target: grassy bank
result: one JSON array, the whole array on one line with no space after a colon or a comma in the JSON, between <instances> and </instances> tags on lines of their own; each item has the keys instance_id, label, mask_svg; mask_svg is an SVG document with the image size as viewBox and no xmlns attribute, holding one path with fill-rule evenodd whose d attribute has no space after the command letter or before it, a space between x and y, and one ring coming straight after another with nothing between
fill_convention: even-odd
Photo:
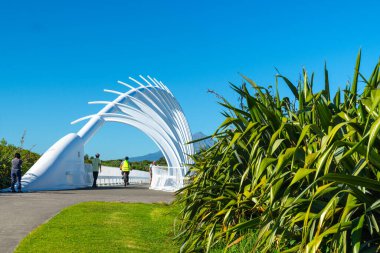
<instances>
[{"instance_id":1,"label":"grassy bank","mask_svg":"<svg viewBox=\"0 0 380 253\"><path fill-rule=\"evenodd\" d=\"M72 206L65 209L48 222L42 225L33 231L20 243L15 252L129 252L176 252L180 248L172 242L173 232L173 222L178 211L172 205L158 204L88 202Z\"/></svg>"}]
</instances>

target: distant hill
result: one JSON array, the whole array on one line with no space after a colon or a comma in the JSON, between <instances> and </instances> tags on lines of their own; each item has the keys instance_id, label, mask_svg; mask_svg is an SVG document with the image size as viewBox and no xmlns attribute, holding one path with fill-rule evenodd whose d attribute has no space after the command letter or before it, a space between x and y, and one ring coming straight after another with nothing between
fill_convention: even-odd
<instances>
[{"instance_id":1,"label":"distant hill","mask_svg":"<svg viewBox=\"0 0 380 253\"><path fill-rule=\"evenodd\" d=\"M132 162L148 160L149 161L155 161L160 159L163 155L161 151L156 151L158 152L151 153L146 155L134 157L129 158L130 161Z\"/></svg>"},{"instance_id":2,"label":"distant hill","mask_svg":"<svg viewBox=\"0 0 380 253\"><path fill-rule=\"evenodd\" d=\"M146 160L151 161L155 161L160 159L163 155L161 151L156 151L158 152L151 153L146 155L134 157L130 157L132 158L128 159L132 162L137 162ZM202 148L206 148L212 146L214 142L213 140L209 138L193 144L194 146L195 151L197 152ZM201 132L197 132L192 135L194 141L195 140L207 137L206 135Z\"/></svg>"}]
</instances>

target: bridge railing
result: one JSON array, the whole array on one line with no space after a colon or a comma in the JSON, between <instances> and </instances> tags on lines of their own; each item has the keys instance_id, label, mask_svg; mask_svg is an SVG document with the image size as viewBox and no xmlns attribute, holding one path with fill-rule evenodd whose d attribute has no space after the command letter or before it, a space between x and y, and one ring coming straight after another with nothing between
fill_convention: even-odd
<instances>
[{"instance_id":1,"label":"bridge railing","mask_svg":"<svg viewBox=\"0 0 380 253\"><path fill-rule=\"evenodd\" d=\"M102 186L120 185L124 185L124 182L121 173L120 169L116 167L102 166L102 169L98 176L97 185ZM150 177L148 172L144 171L136 170L131 170L129 177L129 182L132 184L150 184ZM87 176L86 182L88 182L88 185L91 186L93 181L92 164L85 164L85 168Z\"/></svg>"},{"instance_id":2,"label":"bridge railing","mask_svg":"<svg viewBox=\"0 0 380 253\"><path fill-rule=\"evenodd\" d=\"M100 186L115 185L124 185L124 181L121 175L119 176L98 176L97 184ZM129 182L132 184L148 184L150 183L150 179L145 177L136 177L132 176L129 178Z\"/></svg>"},{"instance_id":3,"label":"bridge railing","mask_svg":"<svg viewBox=\"0 0 380 253\"><path fill-rule=\"evenodd\" d=\"M152 181L150 178L149 173L144 171L132 170L129 176L129 182L132 184L150 184L150 189L157 190L173 192L178 190L184 187L188 179L186 175L188 168L186 167L178 167L156 166L152 166ZM97 184L100 186L123 185L124 183L122 176L119 169L114 167L102 166L102 171L98 177ZM92 183L93 179L92 172L92 168L90 164L85 164L86 168L88 177L89 187Z\"/></svg>"},{"instance_id":4,"label":"bridge railing","mask_svg":"<svg viewBox=\"0 0 380 253\"><path fill-rule=\"evenodd\" d=\"M152 169L152 178L150 186L150 189L166 191L173 192L183 188L186 183L187 179L186 177L187 169L186 167L177 167L157 166L153 166Z\"/></svg>"}]
</instances>

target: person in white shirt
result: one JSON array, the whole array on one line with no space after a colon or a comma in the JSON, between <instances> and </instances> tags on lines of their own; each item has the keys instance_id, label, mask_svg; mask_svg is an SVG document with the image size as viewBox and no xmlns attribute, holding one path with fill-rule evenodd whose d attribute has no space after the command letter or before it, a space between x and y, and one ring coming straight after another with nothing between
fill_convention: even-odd
<instances>
[{"instance_id":1,"label":"person in white shirt","mask_svg":"<svg viewBox=\"0 0 380 253\"><path fill-rule=\"evenodd\" d=\"M95 158L91 159L93 172L93 183L92 187L95 188L97 187L96 180L97 182L98 175L100 171L101 173L101 160L99 159L100 155L101 154L97 153Z\"/></svg>"},{"instance_id":2,"label":"person in white shirt","mask_svg":"<svg viewBox=\"0 0 380 253\"><path fill-rule=\"evenodd\" d=\"M150 181L151 184L152 178L152 169L155 165L156 167L156 161L153 161L149 166Z\"/></svg>"}]
</instances>

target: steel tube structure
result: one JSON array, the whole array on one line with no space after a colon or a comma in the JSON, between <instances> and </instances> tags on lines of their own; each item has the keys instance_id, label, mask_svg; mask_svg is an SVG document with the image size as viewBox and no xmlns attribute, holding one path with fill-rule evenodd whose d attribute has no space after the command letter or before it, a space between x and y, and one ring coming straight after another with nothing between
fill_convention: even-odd
<instances>
[{"instance_id":1,"label":"steel tube structure","mask_svg":"<svg viewBox=\"0 0 380 253\"><path fill-rule=\"evenodd\" d=\"M106 122L116 122L126 124L135 127L144 133L156 144L163 154L169 167L181 167L192 162L189 155L195 154L193 144L187 144L192 140L189 126L184 114L178 102L170 91L162 82L150 77L146 78L140 75L141 80L129 78L136 86L120 81L118 83L128 88L128 92L122 92L110 90L103 91L118 95L114 101L93 101L88 104L102 104L106 105L98 113L86 116L72 122L72 124L87 120L86 124L76 133L69 134L58 141L50 148L43 155L31 169L22 177L23 190L45 190L68 189L86 187L92 182L88 182L89 172L84 169L84 146Z\"/></svg>"}]
</instances>

